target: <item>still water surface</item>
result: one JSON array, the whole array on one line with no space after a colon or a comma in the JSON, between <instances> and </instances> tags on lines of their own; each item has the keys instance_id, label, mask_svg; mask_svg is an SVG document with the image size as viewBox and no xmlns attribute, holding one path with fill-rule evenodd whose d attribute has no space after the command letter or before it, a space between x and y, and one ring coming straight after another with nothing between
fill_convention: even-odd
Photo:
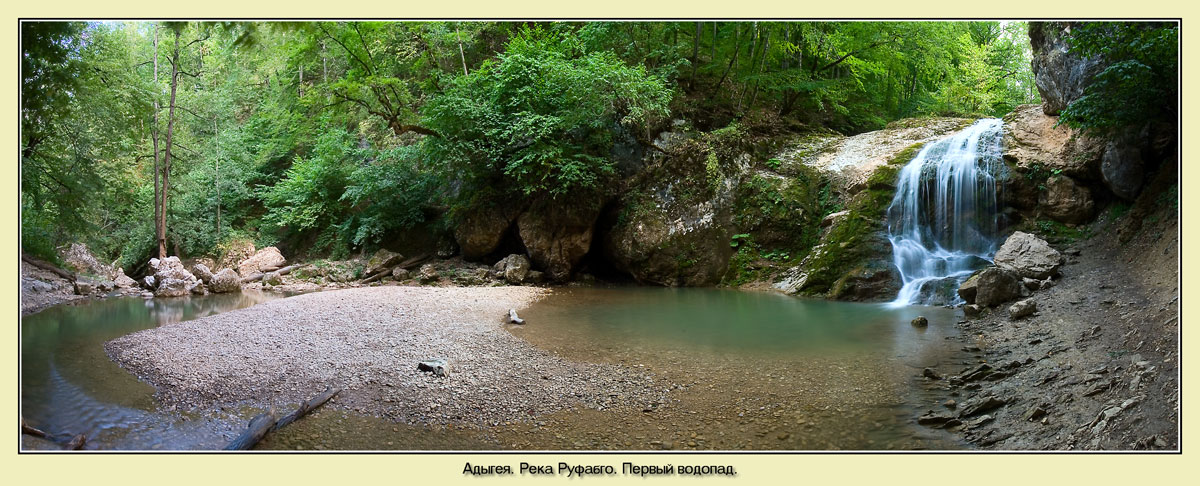
<instances>
[{"instance_id":1,"label":"still water surface","mask_svg":"<svg viewBox=\"0 0 1200 486\"><path fill-rule=\"evenodd\" d=\"M966 359L957 348L954 311L933 307L903 307L798 299L777 294L712 289L613 288L560 288L522 313L529 325L509 327L515 335L570 359L622 364L641 368L676 386L669 404L635 415L583 409L555 413L536 424L513 424L483 431L408 426L325 408L267 438L259 448L286 449L660 449L951 449L963 446L947 434L914 425L913 419L920 411L937 406L919 378L921 368ZM256 410L234 410L198 415L158 409L152 388L107 359L103 342L132 332L255 305L283 295L249 293L155 300L123 298L54 307L24 318L22 326L22 416L31 424L53 433L86 433L90 449L213 449L222 447ZM922 330L908 324L917 314L926 316L931 324Z\"/></svg>"}]
</instances>

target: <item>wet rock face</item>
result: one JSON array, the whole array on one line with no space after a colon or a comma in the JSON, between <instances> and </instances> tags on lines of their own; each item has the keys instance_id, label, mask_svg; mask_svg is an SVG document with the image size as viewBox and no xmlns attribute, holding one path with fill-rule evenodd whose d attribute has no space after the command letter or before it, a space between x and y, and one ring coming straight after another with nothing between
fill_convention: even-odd
<instances>
[{"instance_id":1,"label":"wet rock face","mask_svg":"<svg viewBox=\"0 0 1200 486\"><path fill-rule=\"evenodd\" d=\"M534 265L545 272L548 277L555 281L561 282L569 280L573 273L590 249L596 222L600 214L600 202L577 201L546 200L535 204L518 218L517 225L518 233Z\"/></svg>"},{"instance_id":2,"label":"wet rock face","mask_svg":"<svg viewBox=\"0 0 1200 486\"><path fill-rule=\"evenodd\" d=\"M1075 224L1085 223L1091 220L1095 211L1095 204L1090 191L1071 177L1060 175L1049 177L1045 184L1045 190L1039 194L1038 200L1039 204L1046 215L1053 219L1064 223Z\"/></svg>"},{"instance_id":3,"label":"wet rock face","mask_svg":"<svg viewBox=\"0 0 1200 486\"><path fill-rule=\"evenodd\" d=\"M1104 67L1099 59L1084 59L1067 52L1068 46L1063 36L1070 28L1070 23L1052 22L1030 22L1029 31L1033 57L1031 66L1035 77L1035 83L1043 101L1043 109L1046 115L1057 115L1071 103L1083 95L1084 89Z\"/></svg>"},{"instance_id":4,"label":"wet rock face","mask_svg":"<svg viewBox=\"0 0 1200 486\"><path fill-rule=\"evenodd\" d=\"M1042 280L1056 275L1062 262L1062 255L1045 241L1033 235L1019 231L1012 234L1005 242L997 252L994 259L996 265L1014 273L1019 277Z\"/></svg>"},{"instance_id":5,"label":"wet rock face","mask_svg":"<svg viewBox=\"0 0 1200 486\"><path fill-rule=\"evenodd\" d=\"M208 285L210 291L216 293L224 293L241 291L240 278L233 269L225 268L213 275Z\"/></svg>"},{"instance_id":6,"label":"wet rock face","mask_svg":"<svg viewBox=\"0 0 1200 486\"><path fill-rule=\"evenodd\" d=\"M1106 146L1101 163L1100 168L1105 185L1117 196L1128 201L1133 201L1141 191L1144 180L1145 165L1139 145L1129 138L1120 138L1111 142Z\"/></svg>"},{"instance_id":7,"label":"wet rock face","mask_svg":"<svg viewBox=\"0 0 1200 486\"><path fill-rule=\"evenodd\" d=\"M238 268L238 273L244 277L270 269L284 266L286 260L276 247L268 247L257 251L253 255L239 263Z\"/></svg>"},{"instance_id":8,"label":"wet rock face","mask_svg":"<svg viewBox=\"0 0 1200 486\"><path fill-rule=\"evenodd\" d=\"M695 202L681 200L680 188L671 181L662 181L665 187L659 187L653 195L625 200L616 225L607 233L603 243L606 256L619 269L628 273L641 283L668 286L704 286L719 283L728 268L733 251L729 243L734 233L732 219L733 181L723 182L713 199Z\"/></svg>"},{"instance_id":9,"label":"wet rock face","mask_svg":"<svg viewBox=\"0 0 1200 486\"><path fill-rule=\"evenodd\" d=\"M455 227L454 236L464 259L475 261L495 251L500 245L505 234L516 218L520 209L498 204L496 205L482 205L466 211L464 216Z\"/></svg>"},{"instance_id":10,"label":"wet rock face","mask_svg":"<svg viewBox=\"0 0 1200 486\"><path fill-rule=\"evenodd\" d=\"M188 295L202 283L191 273L187 271L177 257L172 256L162 259L151 259L149 265L154 273L153 280L155 287L154 294L159 297L171 297Z\"/></svg>"}]
</instances>

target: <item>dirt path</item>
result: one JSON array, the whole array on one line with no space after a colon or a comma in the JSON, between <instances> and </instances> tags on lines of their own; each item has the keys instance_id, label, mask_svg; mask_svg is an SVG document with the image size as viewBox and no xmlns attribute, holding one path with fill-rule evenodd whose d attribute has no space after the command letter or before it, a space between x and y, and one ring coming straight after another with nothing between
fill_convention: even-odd
<instances>
[{"instance_id":1,"label":"dirt path","mask_svg":"<svg viewBox=\"0 0 1200 486\"><path fill-rule=\"evenodd\" d=\"M1067 260L1056 286L1033 293L1039 309L1034 316L1012 322L1004 304L984 318L960 322L968 350L978 358L959 367L934 370L948 379L927 381L928 386L944 390L945 398L956 401L954 411L942 404L930 404L933 415L960 415L969 407L980 406L979 411L950 424L977 446L990 449L1075 450L1178 449L1179 391L1178 371L1179 303L1178 218L1169 205L1150 212L1135 212L1114 221L1110 212L1091 226L1094 236L1066 248ZM1127 225L1136 217L1143 226L1134 233ZM988 366L973 376L969 372L984 364ZM1134 235L1122 243L1121 233Z\"/></svg>"}]
</instances>

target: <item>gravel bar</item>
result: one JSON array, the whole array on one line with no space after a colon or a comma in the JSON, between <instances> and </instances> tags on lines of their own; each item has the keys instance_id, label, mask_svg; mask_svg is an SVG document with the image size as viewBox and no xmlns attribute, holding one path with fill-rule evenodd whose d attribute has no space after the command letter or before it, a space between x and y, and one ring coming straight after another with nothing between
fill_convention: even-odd
<instances>
[{"instance_id":1,"label":"gravel bar","mask_svg":"<svg viewBox=\"0 0 1200 486\"><path fill-rule=\"evenodd\" d=\"M539 349L503 329L509 308L521 309L546 295L546 289L515 287L443 288L384 286L305 294L200 319L137 332L105 343L106 352L115 362L157 388L157 398L166 406L199 411L241 403L259 407L286 406L311 397L330 385L343 387L333 406L413 424L497 425L570 408L637 410L664 402L670 384L657 384L648 373L626 366L574 362ZM448 359L450 374L442 376L416 370L419 360Z\"/></svg>"}]
</instances>

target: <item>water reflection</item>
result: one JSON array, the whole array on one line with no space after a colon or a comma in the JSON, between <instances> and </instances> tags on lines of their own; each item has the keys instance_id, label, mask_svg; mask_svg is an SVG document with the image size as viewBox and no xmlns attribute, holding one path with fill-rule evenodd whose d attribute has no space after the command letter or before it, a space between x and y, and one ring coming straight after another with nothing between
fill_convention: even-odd
<instances>
[{"instance_id":1,"label":"water reflection","mask_svg":"<svg viewBox=\"0 0 1200 486\"><path fill-rule=\"evenodd\" d=\"M23 318L21 330L21 414L30 424L52 433L85 433L90 448L118 449L181 448L209 447L222 441L216 424L201 420L187 420L157 412L152 388L118 366L107 357L103 347L106 341L137 331L247 307L284 296L259 291L166 299L119 298L57 306Z\"/></svg>"}]
</instances>

